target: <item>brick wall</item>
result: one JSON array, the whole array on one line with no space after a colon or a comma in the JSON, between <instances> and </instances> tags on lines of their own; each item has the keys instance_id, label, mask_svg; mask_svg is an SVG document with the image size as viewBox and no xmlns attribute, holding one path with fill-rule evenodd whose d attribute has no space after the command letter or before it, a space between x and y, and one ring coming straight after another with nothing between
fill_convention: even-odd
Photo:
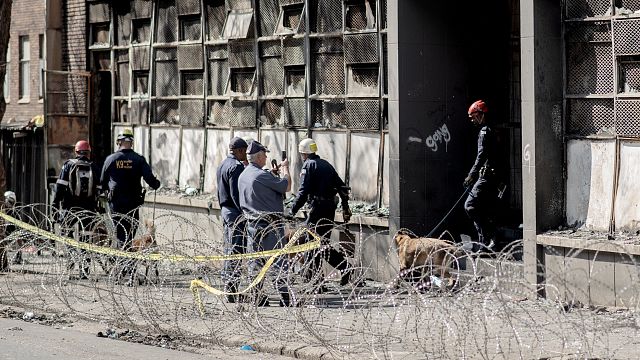
<instances>
[{"instance_id":1,"label":"brick wall","mask_svg":"<svg viewBox=\"0 0 640 360\"><path fill-rule=\"evenodd\" d=\"M39 83L39 35L45 34L45 5L43 0L14 0L13 2L9 45L10 49L10 64L7 69L10 81L9 90L5 97L7 101L7 109L2 122L8 124L15 122L25 122L37 115L43 114L43 104L38 95ZM30 46L30 96L19 100L19 36L29 36Z\"/></svg>"},{"instance_id":2,"label":"brick wall","mask_svg":"<svg viewBox=\"0 0 640 360\"><path fill-rule=\"evenodd\" d=\"M82 71L86 70L86 49L87 39L86 14L86 5L85 0L67 0L62 3L64 3L63 18L63 42L62 46L63 64L63 70L72 71Z\"/></svg>"}]
</instances>

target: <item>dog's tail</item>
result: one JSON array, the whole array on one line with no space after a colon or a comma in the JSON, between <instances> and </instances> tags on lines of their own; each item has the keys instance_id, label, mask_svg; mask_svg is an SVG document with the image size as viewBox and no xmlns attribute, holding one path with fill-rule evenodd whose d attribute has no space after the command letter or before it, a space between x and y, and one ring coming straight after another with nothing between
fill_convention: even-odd
<instances>
[{"instance_id":1,"label":"dog's tail","mask_svg":"<svg viewBox=\"0 0 640 360\"><path fill-rule=\"evenodd\" d=\"M417 237L415 233L412 231L406 228L402 228L398 230L397 231L395 235L405 235L410 237L413 238Z\"/></svg>"}]
</instances>

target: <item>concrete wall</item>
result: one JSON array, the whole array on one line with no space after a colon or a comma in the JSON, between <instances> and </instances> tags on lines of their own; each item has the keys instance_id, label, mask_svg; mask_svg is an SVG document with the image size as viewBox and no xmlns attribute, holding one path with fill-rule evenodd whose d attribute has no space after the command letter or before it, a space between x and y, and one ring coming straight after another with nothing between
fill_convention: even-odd
<instances>
[{"instance_id":1,"label":"concrete wall","mask_svg":"<svg viewBox=\"0 0 640 360\"><path fill-rule=\"evenodd\" d=\"M637 180L640 179L640 144L636 142L625 141L621 141L620 146L620 157L619 162L620 166L618 178L618 185L616 190L615 215L615 225L617 230L636 232L640 229L640 182Z\"/></svg>"}]
</instances>

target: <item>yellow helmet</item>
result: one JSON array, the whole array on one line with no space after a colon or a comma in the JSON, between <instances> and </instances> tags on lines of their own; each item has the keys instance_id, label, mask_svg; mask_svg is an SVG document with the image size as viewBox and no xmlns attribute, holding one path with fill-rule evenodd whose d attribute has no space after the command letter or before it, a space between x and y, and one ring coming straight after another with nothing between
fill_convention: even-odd
<instances>
[{"instance_id":1,"label":"yellow helmet","mask_svg":"<svg viewBox=\"0 0 640 360\"><path fill-rule=\"evenodd\" d=\"M134 134L133 136L133 130L130 128L124 128L117 137L117 140L132 141L133 141Z\"/></svg>"},{"instance_id":2,"label":"yellow helmet","mask_svg":"<svg viewBox=\"0 0 640 360\"><path fill-rule=\"evenodd\" d=\"M300 142L298 148L299 153L305 154L309 154L316 153L317 151L317 146L316 142L312 139L308 138L301 141Z\"/></svg>"}]
</instances>

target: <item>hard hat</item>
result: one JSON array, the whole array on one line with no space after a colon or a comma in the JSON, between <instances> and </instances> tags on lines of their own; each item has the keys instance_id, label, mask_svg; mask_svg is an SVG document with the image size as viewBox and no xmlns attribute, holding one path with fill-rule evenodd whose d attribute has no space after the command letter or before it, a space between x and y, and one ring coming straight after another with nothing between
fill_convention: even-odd
<instances>
[{"instance_id":1,"label":"hard hat","mask_svg":"<svg viewBox=\"0 0 640 360\"><path fill-rule=\"evenodd\" d=\"M477 112L487 113L488 112L488 108L486 104L483 100L478 100L471 104L471 105L468 110L468 114L469 116L474 113Z\"/></svg>"},{"instance_id":2,"label":"hard hat","mask_svg":"<svg viewBox=\"0 0 640 360\"><path fill-rule=\"evenodd\" d=\"M91 147L88 141L84 140L79 140L75 145L75 150L76 152L85 151L91 151Z\"/></svg>"},{"instance_id":3,"label":"hard hat","mask_svg":"<svg viewBox=\"0 0 640 360\"><path fill-rule=\"evenodd\" d=\"M124 128L119 135L118 134L117 140L132 141L134 136L133 134L133 130L130 128Z\"/></svg>"},{"instance_id":4,"label":"hard hat","mask_svg":"<svg viewBox=\"0 0 640 360\"><path fill-rule=\"evenodd\" d=\"M6 191L4 194L5 202L6 202L12 205L16 203L17 201L16 194L12 191Z\"/></svg>"},{"instance_id":5,"label":"hard hat","mask_svg":"<svg viewBox=\"0 0 640 360\"><path fill-rule=\"evenodd\" d=\"M301 141L300 142L298 148L299 153L305 154L309 154L316 153L317 151L317 146L316 142L312 139L308 138Z\"/></svg>"}]
</instances>

